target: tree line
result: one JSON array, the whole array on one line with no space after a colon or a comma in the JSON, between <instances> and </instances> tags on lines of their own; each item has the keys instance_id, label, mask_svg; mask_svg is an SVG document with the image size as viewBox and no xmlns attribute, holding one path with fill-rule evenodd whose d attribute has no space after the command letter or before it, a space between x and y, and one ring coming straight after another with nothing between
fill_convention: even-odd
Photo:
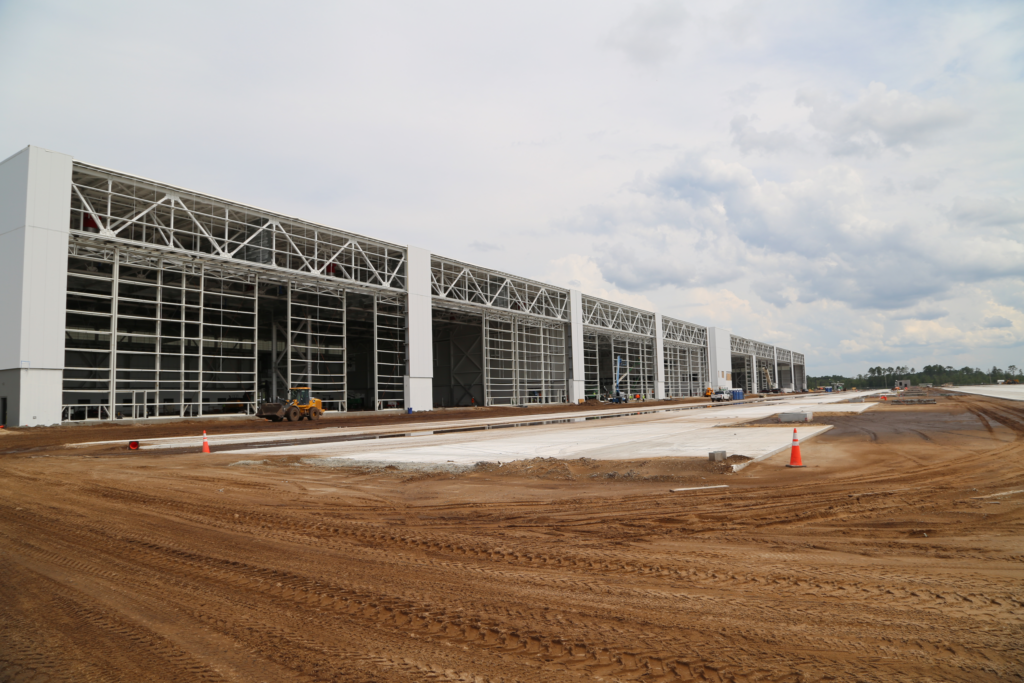
<instances>
[{"instance_id":1,"label":"tree line","mask_svg":"<svg viewBox=\"0 0 1024 683\"><path fill-rule=\"evenodd\" d=\"M852 377L837 375L830 375L807 378L809 389L829 386L836 382L843 383L846 389L855 386L859 388L883 388L895 386L896 380L910 380L912 384L917 385L930 383L936 386L948 383L959 385L995 384L997 380L1016 380L1024 383L1024 372L1013 364L1004 370L994 366L988 371L967 366L958 369L951 366L935 365L926 365L919 371L912 367L901 366L893 367L872 367L865 373Z\"/></svg>"}]
</instances>

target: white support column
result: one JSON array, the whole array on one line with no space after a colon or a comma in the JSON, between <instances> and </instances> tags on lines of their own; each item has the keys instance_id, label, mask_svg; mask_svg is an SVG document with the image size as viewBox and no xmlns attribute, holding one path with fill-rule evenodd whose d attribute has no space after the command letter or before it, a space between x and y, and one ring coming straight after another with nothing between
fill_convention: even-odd
<instances>
[{"instance_id":1,"label":"white support column","mask_svg":"<svg viewBox=\"0 0 1024 683\"><path fill-rule=\"evenodd\" d=\"M68 250L71 189L72 157L30 146L0 164L0 321L0 396L7 398L9 425L29 426L55 424L61 422Z\"/></svg>"},{"instance_id":2,"label":"white support column","mask_svg":"<svg viewBox=\"0 0 1024 683\"><path fill-rule=\"evenodd\" d=\"M665 382L664 355L664 339L662 317L661 313L655 313L655 399L662 400L666 399Z\"/></svg>"},{"instance_id":3,"label":"white support column","mask_svg":"<svg viewBox=\"0 0 1024 683\"><path fill-rule=\"evenodd\" d=\"M756 354L751 354L752 368L752 376L751 385L752 393L759 393L759 382L758 363Z\"/></svg>"},{"instance_id":4,"label":"white support column","mask_svg":"<svg viewBox=\"0 0 1024 683\"><path fill-rule=\"evenodd\" d=\"M781 391L781 386L779 373L778 368L778 353L777 346L773 346L773 355L775 372L774 376L775 388Z\"/></svg>"},{"instance_id":5,"label":"white support column","mask_svg":"<svg viewBox=\"0 0 1024 683\"><path fill-rule=\"evenodd\" d=\"M572 365L568 390L569 390L569 403L578 403L585 398L585 373L584 354L582 293L578 290L570 290L570 336Z\"/></svg>"},{"instance_id":6,"label":"white support column","mask_svg":"<svg viewBox=\"0 0 1024 683\"><path fill-rule=\"evenodd\" d=\"M431 256L429 251L421 248L409 246L407 250L406 277L408 299L407 304L408 325L407 336L407 374L405 378L405 406L415 411L433 410L433 363L431 277Z\"/></svg>"},{"instance_id":7,"label":"white support column","mask_svg":"<svg viewBox=\"0 0 1024 683\"><path fill-rule=\"evenodd\" d=\"M708 327L708 355L709 385L714 389L721 387L731 389L733 385L731 379L732 366L731 353L731 335L730 331L722 328Z\"/></svg>"}]
</instances>

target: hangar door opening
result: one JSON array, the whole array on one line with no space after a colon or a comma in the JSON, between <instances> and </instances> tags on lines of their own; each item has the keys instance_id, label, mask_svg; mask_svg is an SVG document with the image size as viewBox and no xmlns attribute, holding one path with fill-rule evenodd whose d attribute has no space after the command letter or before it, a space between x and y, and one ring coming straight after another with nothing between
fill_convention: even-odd
<instances>
[{"instance_id":1,"label":"hangar door opening","mask_svg":"<svg viewBox=\"0 0 1024 683\"><path fill-rule=\"evenodd\" d=\"M753 364L750 356L742 355L732 355L731 359L732 369L732 386L741 389L748 394L753 392Z\"/></svg>"},{"instance_id":2,"label":"hangar door opening","mask_svg":"<svg viewBox=\"0 0 1024 683\"><path fill-rule=\"evenodd\" d=\"M614 398L617 386L620 394L627 397L654 398L654 345L652 339L616 334L605 334L584 332L585 397L606 400Z\"/></svg>"},{"instance_id":3,"label":"hangar door opening","mask_svg":"<svg viewBox=\"0 0 1024 683\"><path fill-rule=\"evenodd\" d=\"M433 359L433 407L465 407L485 404L484 357L484 333L483 316L436 308L433 310L432 331Z\"/></svg>"},{"instance_id":4,"label":"hangar door opening","mask_svg":"<svg viewBox=\"0 0 1024 683\"><path fill-rule=\"evenodd\" d=\"M779 388L778 380L776 373L774 360L770 360L762 358L757 358L757 377L759 390L763 392L770 390L772 387Z\"/></svg>"},{"instance_id":5,"label":"hangar door opening","mask_svg":"<svg viewBox=\"0 0 1024 683\"><path fill-rule=\"evenodd\" d=\"M406 370L406 345L407 335L405 299L400 296L381 293L372 294L349 291L346 295L346 393L347 410L352 411L368 411L402 409L405 405L404 392L404 377Z\"/></svg>"},{"instance_id":6,"label":"hangar door opening","mask_svg":"<svg viewBox=\"0 0 1024 683\"><path fill-rule=\"evenodd\" d=\"M566 402L568 394L566 376L566 323L525 316L501 316L487 313L484 317L484 385L486 405L515 405Z\"/></svg>"},{"instance_id":7,"label":"hangar door opening","mask_svg":"<svg viewBox=\"0 0 1024 683\"><path fill-rule=\"evenodd\" d=\"M259 291L259 317L258 390L260 401L285 398L291 386L309 386L312 395L322 401L324 409L330 411L398 409L404 406L405 343L405 306L402 298L384 294L365 294L319 283L275 283L263 282Z\"/></svg>"},{"instance_id":8,"label":"hangar door opening","mask_svg":"<svg viewBox=\"0 0 1024 683\"><path fill-rule=\"evenodd\" d=\"M780 363L778 368L779 374L778 380L780 389L794 389L794 379L793 366L790 364L782 364Z\"/></svg>"},{"instance_id":9,"label":"hangar door opening","mask_svg":"<svg viewBox=\"0 0 1024 683\"><path fill-rule=\"evenodd\" d=\"M706 349L701 347L673 343L665 341L664 353L665 387L667 397L672 398L698 396L702 396L708 383Z\"/></svg>"}]
</instances>

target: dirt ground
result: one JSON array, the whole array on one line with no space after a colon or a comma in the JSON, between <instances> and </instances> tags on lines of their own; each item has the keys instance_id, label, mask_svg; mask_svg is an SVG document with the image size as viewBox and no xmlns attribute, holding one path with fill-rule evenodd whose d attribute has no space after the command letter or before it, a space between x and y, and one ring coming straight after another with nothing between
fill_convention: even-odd
<instances>
[{"instance_id":1,"label":"dirt ground","mask_svg":"<svg viewBox=\"0 0 1024 683\"><path fill-rule=\"evenodd\" d=\"M828 415L833 430L803 445L804 470L787 469L788 452L732 473L694 460L592 461L529 461L499 468L486 466L460 474L316 468L283 458L252 466L229 466L237 456L134 452L88 455L46 446L85 428L38 430L31 445L15 432L0 441L0 558L0 681L616 681L1024 681L1024 404L975 396L947 396L930 406L879 406L859 415ZM671 493L669 488L723 485L729 487Z\"/></svg>"}]
</instances>

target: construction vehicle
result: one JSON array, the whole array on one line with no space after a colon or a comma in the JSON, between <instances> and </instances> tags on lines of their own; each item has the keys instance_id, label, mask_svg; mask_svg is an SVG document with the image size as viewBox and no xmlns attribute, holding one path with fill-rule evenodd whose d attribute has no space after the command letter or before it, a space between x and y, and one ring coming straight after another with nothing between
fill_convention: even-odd
<instances>
[{"instance_id":1,"label":"construction vehicle","mask_svg":"<svg viewBox=\"0 0 1024 683\"><path fill-rule=\"evenodd\" d=\"M779 387L772 381L771 376L767 368L762 366L760 369L761 373L761 385L759 388L760 393L779 393Z\"/></svg>"},{"instance_id":2,"label":"construction vehicle","mask_svg":"<svg viewBox=\"0 0 1024 683\"><path fill-rule=\"evenodd\" d=\"M731 391L721 388L720 388L710 396L712 402L721 402L730 401L733 399L733 395Z\"/></svg>"},{"instance_id":3,"label":"construction vehicle","mask_svg":"<svg viewBox=\"0 0 1024 683\"><path fill-rule=\"evenodd\" d=\"M707 387L704 393L704 398L709 398L714 394L714 390L709 386L710 387Z\"/></svg>"},{"instance_id":4,"label":"construction vehicle","mask_svg":"<svg viewBox=\"0 0 1024 683\"><path fill-rule=\"evenodd\" d=\"M831 388L833 392L840 392L844 391L844 384L842 383L832 383Z\"/></svg>"},{"instance_id":5,"label":"construction vehicle","mask_svg":"<svg viewBox=\"0 0 1024 683\"><path fill-rule=\"evenodd\" d=\"M282 402L266 402L261 405L257 416L277 422L283 420L291 422L296 422L304 418L313 421L318 421L323 414L321 399L310 397L310 387L291 387L287 399Z\"/></svg>"}]
</instances>

